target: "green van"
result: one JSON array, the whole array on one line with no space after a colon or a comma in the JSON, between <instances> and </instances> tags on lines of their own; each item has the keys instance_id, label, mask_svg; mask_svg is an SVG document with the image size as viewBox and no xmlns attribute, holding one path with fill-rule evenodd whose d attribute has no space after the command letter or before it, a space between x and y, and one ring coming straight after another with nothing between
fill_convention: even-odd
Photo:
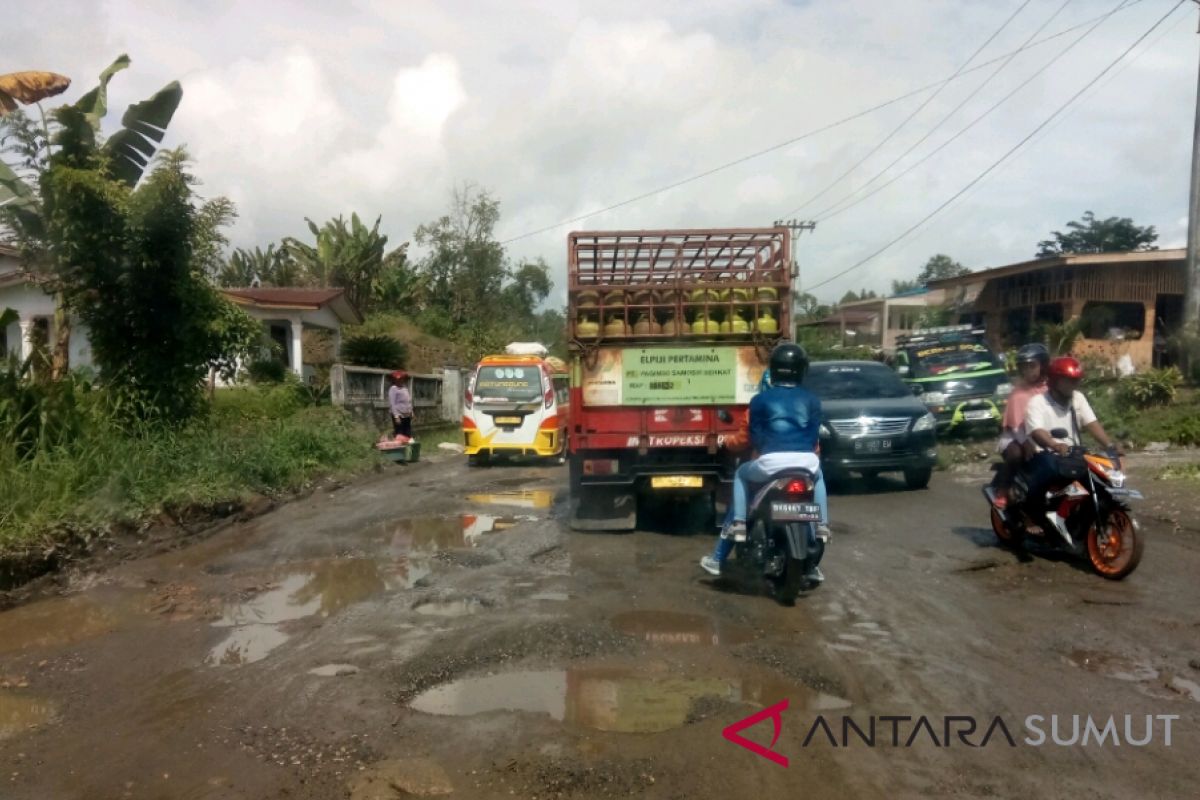
<instances>
[{"instance_id":1,"label":"green van","mask_svg":"<svg viewBox=\"0 0 1200 800\"><path fill-rule=\"evenodd\" d=\"M986 343L983 330L964 325L914 330L898 339L895 357L895 369L936 418L939 431L945 432L983 425L999 425L1004 407L1012 388L1003 359L997 356Z\"/></svg>"}]
</instances>

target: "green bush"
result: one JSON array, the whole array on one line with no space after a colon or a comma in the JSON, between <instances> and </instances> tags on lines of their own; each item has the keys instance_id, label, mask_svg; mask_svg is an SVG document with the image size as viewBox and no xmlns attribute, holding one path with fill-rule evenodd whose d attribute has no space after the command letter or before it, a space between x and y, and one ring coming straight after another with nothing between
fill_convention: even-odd
<instances>
[{"instance_id":1,"label":"green bush","mask_svg":"<svg viewBox=\"0 0 1200 800\"><path fill-rule=\"evenodd\" d=\"M385 369L399 369L404 367L407 361L407 346L392 336L381 334L366 334L348 338L341 346L341 359L346 363L361 366Z\"/></svg>"},{"instance_id":2,"label":"green bush","mask_svg":"<svg viewBox=\"0 0 1200 800\"><path fill-rule=\"evenodd\" d=\"M1120 396L1122 400L1135 408L1144 409L1153 406L1165 405L1173 401L1177 394L1177 386L1182 380L1182 375L1178 369L1173 367L1165 369L1154 369L1127 377L1120 382Z\"/></svg>"},{"instance_id":3,"label":"green bush","mask_svg":"<svg viewBox=\"0 0 1200 800\"><path fill-rule=\"evenodd\" d=\"M278 383L284 382L287 373L287 367L280 359L267 357L251 361L246 367L246 376L254 384Z\"/></svg>"}]
</instances>

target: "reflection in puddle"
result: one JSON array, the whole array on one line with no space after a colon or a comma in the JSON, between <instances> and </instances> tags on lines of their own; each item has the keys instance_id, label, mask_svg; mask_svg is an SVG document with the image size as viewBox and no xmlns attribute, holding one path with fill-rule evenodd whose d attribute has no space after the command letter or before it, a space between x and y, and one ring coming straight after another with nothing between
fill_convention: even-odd
<instances>
[{"instance_id":1,"label":"reflection in puddle","mask_svg":"<svg viewBox=\"0 0 1200 800\"><path fill-rule=\"evenodd\" d=\"M225 639L212 649L206 661L213 666L228 665L240 665L252 663L262 660L273 650L288 640L289 636L274 625L266 624L250 624L235 628Z\"/></svg>"},{"instance_id":2,"label":"reflection in puddle","mask_svg":"<svg viewBox=\"0 0 1200 800\"><path fill-rule=\"evenodd\" d=\"M19 607L0 613L0 653L16 652L31 649L55 647L71 644L132 625L143 617L128 594L94 591L87 594L46 600Z\"/></svg>"},{"instance_id":3,"label":"reflection in puddle","mask_svg":"<svg viewBox=\"0 0 1200 800\"><path fill-rule=\"evenodd\" d=\"M1200 683L1177 676L1173 676L1169 684L1171 688L1180 694L1196 702L1200 702Z\"/></svg>"},{"instance_id":4,"label":"reflection in puddle","mask_svg":"<svg viewBox=\"0 0 1200 800\"><path fill-rule=\"evenodd\" d=\"M474 494L468 495L467 500L474 503L511 506L524 508L543 509L552 507L555 492L551 490L528 490L524 491Z\"/></svg>"},{"instance_id":5,"label":"reflection in puddle","mask_svg":"<svg viewBox=\"0 0 1200 800\"><path fill-rule=\"evenodd\" d=\"M520 671L475 678L467 678L427 690L412 701L412 709L435 715L467 716L496 711L512 711L545 714L557 721L604 731L637 733L664 731L684 724L694 702L705 696L762 705L788 698L794 706L809 710L830 710L850 707L848 700L785 683L773 677L705 677L693 678L647 673L618 668L576 668L556 671Z\"/></svg>"},{"instance_id":6,"label":"reflection in puddle","mask_svg":"<svg viewBox=\"0 0 1200 800\"><path fill-rule=\"evenodd\" d=\"M564 602L570 600L570 593L563 591L546 591L530 595L530 600L542 601Z\"/></svg>"},{"instance_id":7,"label":"reflection in puddle","mask_svg":"<svg viewBox=\"0 0 1200 800\"><path fill-rule=\"evenodd\" d=\"M221 619L212 624L216 627L233 627L233 631L208 654L207 663L215 665L236 665L252 663L260 660L288 639L288 634L276 627L281 624L319 614L328 618L351 605L364 601L386 590L390 586L378 563L365 559L340 559L321 562L307 567L295 568L279 580L277 585L247 600L229 605L223 611ZM405 584L411 581L413 571L407 564L394 570Z\"/></svg>"},{"instance_id":8,"label":"reflection in puddle","mask_svg":"<svg viewBox=\"0 0 1200 800\"><path fill-rule=\"evenodd\" d=\"M1113 654L1098 651L1076 650L1068 658L1069 663L1090 672L1104 675L1119 680L1131 682L1143 682L1155 680L1159 675L1158 670L1148 664Z\"/></svg>"},{"instance_id":9,"label":"reflection in puddle","mask_svg":"<svg viewBox=\"0 0 1200 800\"><path fill-rule=\"evenodd\" d=\"M442 601L430 601L419 604L414 609L417 613L434 616L451 617L470 615L486 607L485 603L477 598L462 598L462 599Z\"/></svg>"},{"instance_id":10,"label":"reflection in puddle","mask_svg":"<svg viewBox=\"0 0 1200 800\"><path fill-rule=\"evenodd\" d=\"M614 617L613 626L618 630L653 644L666 645L700 645L705 646L734 645L749 641L755 637L748 630L731 624L722 623L704 615L649 610L625 612Z\"/></svg>"},{"instance_id":11,"label":"reflection in puddle","mask_svg":"<svg viewBox=\"0 0 1200 800\"><path fill-rule=\"evenodd\" d=\"M468 548L477 546L482 536L512 528L519 524L537 518L525 515L502 516L483 514L465 514L455 517L437 517L402 519L387 523L382 526L382 531L387 541L386 550L391 556L397 558L412 553L432 553L447 550Z\"/></svg>"},{"instance_id":12,"label":"reflection in puddle","mask_svg":"<svg viewBox=\"0 0 1200 800\"><path fill-rule=\"evenodd\" d=\"M55 707L52 703L39 697L0 690L0 740L11 738L33 727L47 723L54 717Z\"/></svg>"}]
</instances>

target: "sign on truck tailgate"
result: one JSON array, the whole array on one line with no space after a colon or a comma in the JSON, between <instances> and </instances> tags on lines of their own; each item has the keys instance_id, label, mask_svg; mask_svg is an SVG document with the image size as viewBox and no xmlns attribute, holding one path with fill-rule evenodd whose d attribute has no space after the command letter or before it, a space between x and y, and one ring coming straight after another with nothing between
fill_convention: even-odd
<instances>
[{"instance_id":1,"label":"sign on truck tailgate","mask_svg":"<svg viewBox=\"0 0 1200 800\"><path fill-rule=\"evenodd\" d=\"M759 361L754 347L648 347L644 348L605 348L600 350L593 366L583 366L581 379L584 405L592 406L617 406L746 404L757 391L764 367Z\"/></svg>"}]
</instances>

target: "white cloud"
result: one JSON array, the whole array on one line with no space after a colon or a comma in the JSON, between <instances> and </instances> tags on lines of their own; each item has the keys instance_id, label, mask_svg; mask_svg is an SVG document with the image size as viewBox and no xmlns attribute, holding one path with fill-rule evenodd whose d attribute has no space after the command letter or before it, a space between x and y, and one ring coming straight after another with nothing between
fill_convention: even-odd
<instances>
[{"instance_id":1,"label":"white cloud","mask_svg":"<svg viewBox=\"0 0 1200 800\"><path fill-rule=\"evenodd\" d=\"M1011 7L948 0L905 3L901 14L890 0L728 3L721 0L593 3L522 0L497 5L451 0L359 0L355 4L166 2L151 9L127 0L51 2L35 28L17 29L4 48L13 68L51 68L71 75L80 94L115 54L127 50L135 64L112 83L113 114L178 76L186 97L167 144L188 143L206 192L228 194L240 205L237 244L259 244L304 232L303 216L383 215L383 227L398 243L443 209L454 184L470 180L492 189L502 202L501 235L512 236L642 193L808 131L948 75L1011 13ZM1191 24L1174 20L1070 113L921 231L860 271L821 290L825 297L911 275L930 254L943 251L974 267L1030 257L1039 239L1087 209L1158 225L1165 240L1180 238L1186 199L1195 81ZM1146 2L1122 12L975 129L910 175L800 240L804 281L818 281L854 263L941 203L1035 126L1166 10L1162 4ZM678 189L588 219L572 227L645 227L765 224L789 211L843 171L921 102L915 98ZM861 170L802 213L812 213L859 184L906 148L983 79L982 71L953 84ZM921 150L934 146L1044 63L1065 39L1019 57ZM1060 4L1055 0L1036 0L982 55L987 59L1016 46ZM514 256L545 256L562 275L566 227L514 243ZM1075 0L1050 27L1057 30L1111 9L1110 0Z\"/></svg>"}]
</instances>

